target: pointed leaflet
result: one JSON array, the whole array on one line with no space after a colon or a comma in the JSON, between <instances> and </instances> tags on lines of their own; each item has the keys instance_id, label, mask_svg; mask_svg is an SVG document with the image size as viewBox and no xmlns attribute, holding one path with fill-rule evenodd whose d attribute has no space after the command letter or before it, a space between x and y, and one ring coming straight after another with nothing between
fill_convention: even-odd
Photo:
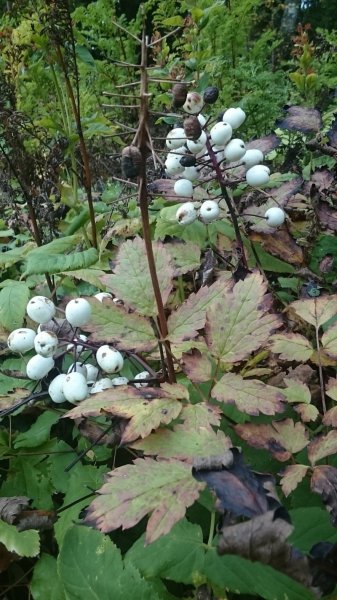
<instances>
[{"instance_id":1,"label":"pointed leaflet","mask_svg":"<svg viewBox=\"0 0 337 600\"><path fill-rule=\"evenodd\" d=\"M330 425L333 427L337 427L337 405L326 412L322 420L323 424L328 426Z\"/></svg>"},{"instance_id":2,"label":"pointed leaflet","mask_svg":"<svg viewBox=\"0 0 337 600\"><path fill-rule=\"evenodd\" d=\"M53 274L71 270L84 269L94 264L99 260L98 251L94 248L90 248L80 252L75 252L68 254L54 254L42 253L36 254L30 253L27 258L27 263L24 275L48 273Z\"/></svg>"},{"instance_id":3,"label":"pointed leaflet","mask_svg":"<svg viewBox=\"0 0 337 600\"><path fill-rule=\"evenodd\" d=\"M142 519L145 515L150 514L146 532L146 543L150 543L171 530L172 526L184 516L187 507L194 503L204 486L192 477L191 467L181 462L175 460L165 461L157 461L149 458L145 459L136 459L133 465L125 465L114 470L107 475L107 481L98 492L100 494L89 507L85 518L85 522L98 528L104 532L109 532L121 527L125 529L132 527Z\"/></svg>"},{"instance_id":4,"label":"pointed leaflet","mask_svg":"<svg viewBox=\"0 0 337 600\"><path fill-rule=\"evenodd\" d=\"M308 471L309 467L305 465L296 464L287 466L283 472L280 482L281 487L283 492L286 497L293 491L295 490L298 485L303 479Z\"/></svg>"},{"instance_id":5,"label":"pointed leaflet","mask_svg":"<svg viewBox=\"0 0 337 600\"><path fill-rule=\"evenodd\" d=\"M171 257L174 270L174 276L182 275L199 268L200 264L200 246L191 242L176 241L165 244L165 248Z\"/></svg>"},{"instance_id":6,"label":"pointed leaflet","mask_svg":"<svg viewBox=\"0 0 337 600\"><path fill-rule=\"evenodd\" d=\"M212 304L207 312L206 327L206 342L211 353L215 357L227 363L233 363L243 360L267 341L272 331L281 325L281 320L277 315L268 314L271 304L271 297L266 292L266 286L260 273L255 273L238 282L232 289L227 287L222 298Z\"/></svg>"},{"instance_id":7,"label":"pointed leaflet","mask_svg":"<svg viewBox=\"0 0 337 600\"><path fill-rule=\"evenodd\" d=\"M316 327L320 327L337 313L337 295L332 295L330 296L323 296L319 298L307 299L302 299L294 302L289 305L290 309L295 311L295 313L305 321Z\"/></svg>"},{"instance_id":8,"label":"pointed leaflet","mask_svg":"<svg viewBox=\"0 0 337 600\"><path fill-rule=\"evenodd\" d=\"M321 465L314 468L311 480L311 489L322 496L323 501L326 505L331 517L332 524L337 527L337 469L334 467L325 465Z\"/></svg>"},{"instance_id":9,"label":"pointed leaflet","mask_svg":"<svg viewBox=\"0 0 337 600\"><path fill-rule=\"evenodd\" d=\"M97 416L103 413L116 416L123 418L130 419L123 432L122 439L122 443L128 443L140 437L145 437L149 435L153 429L158 428L161 423L165 424L169 423L178 416L182 408L181 403L159 388L145 388L135 389L124 386L119 389L111 389L101 392L95 396L84 401L77 407L73 409L64 416L70 418L77 418L80 416Z\"/></svg>"},{"instance_id":10,"label":"pointed leaflet","mask_svg":"<svg viewBox=\"0 0 337 600\"><path fill-rule=\"evenodd\" d=\"M149 321L145 318L135 313L128 313L126 309L122 306L117 306L112 302L108 304L104 304L96 300L90 300L92 311L90 322L85 326L81 328L91 333L90 339L94 341L103 341L106 343L112 343L119 349L141 352L142 351L149 351L156 347L158 342L153 329Z\"/></svg>"},{"instance_id":11,"label":"pointed leaflet","mask_svg":"<svg viewBox=\"0 0 337 600\"><path fill-rule=\"evenodd\" d=\"M290 459L292 454L298 452L307 446L309 442L308 438L308 434L303 424L299 422L295 423L290 419L284 419L280 421L274 421L270 424L246 424L234 426L236 433L250 445L257 448L267 450L278 460L283 462Z\"/></svg>"},{"instance_id":12,"label":"pointed leaflet","mask_svg":"<svg viewBox=\"0 0 337 600\"><path fill-rule=\"evenodd\" d=\"M198 330L202 329L205 325L206 311L211 304L215 299L223 296L226 287L230 282L227 284L222 281L218 281L209 287L202 287L196 294L192 293L186 301L175 311L169 316L168 321L169 338L172 343L175 343L196 337Z\"/></svg>"},{"instance_id":13,"label":"pointed leaflet","mask_svg":"<svg viewBox=\"0 0 337 600\"><path fill-rule=\"evenodd\" d=\"M315 437L310 443L308 447L308 457L312 466L318 461L326 457L337 453L337 430L331 430L328 434Z\"/></svg>"},{"instance_id":14,"label":"pointed leaflet","mask_svg":"<svg viewBox=\"0 0 337 600\"><path fill-rule=\"evenodd\" d=\"M148 316L156 316L157 312L157 308L147 258L144 241L137 236L134 240L128 240L121 245L118 254L114 274L106 276L104 281L108 291L112 291L117 297L122 299L128 306L136 310L143 315ZM159 285L164 305L165 305L172 287L173 269L171 265L171 258L169 254L165 249L164 245L159 242L153 242L153 248Z\"/></svg>"},{"instance_id":15,"label":"pointed leaflet","mask_svg":"<svg viewBox=\"0 0 337 600\"><path fill-rule=\"evenodd\" d=\"M335 378L330 378L326 387L326 394L332 399L337 401L337 379Z\"/></svg>"},{"instance_id":16,"label":"pointed leaflet","mask_svg":"<svg viewBox=\"0 0 337 600\"><path fill-rule=\"evenodd\" d=\"M40 545L39 532L33 529L25 531L18 531L17 527L0 520L0 543L6 547L9 552L14 552L20 556L27 557L32 557L37 555L40 550Z\"/></svg>"},{"instance_id":17,"label":"pointed leaflet","mask_svg":"<svg viewBox=\"0 0 337 600\"><path fill-rule=\"evenodd\" d=\"M258 380L250 380L244 379L240 375L232 373L226 373L214 387L212 391L212 397L221 402L233 404L242 412L252 415L257 415L260 413L272 415L283 410L283 401L285 398L281 390L275 387L269 386Z\"/></svg>"},{"instance_id":18,"label":"pointed leaflet","mask_svg":"<svg viewBox=\"0 0 337 600\"><path fill-rule=\"evenodd\" d=\"M232 457L228 451L232 444L230 439L221 431L215 433L211 428L200 427L195 430L189 430L180 425L176 427L174 431L166 429L162 429L142 440L135 442L131 447L143 451L145 455L156 455L165 458L174 458L193 463L193 459L201 457L219 456L223 456L228 453L228 460Z\"/></svg>"},{"instance_id":19,"label":"pointed leaflet","mask_svg":"<svg viewBox=\"0 0 337 600\"><path fill-rule=\"evenodd\" d=\"M284 334L276 334L270 337L272 353L280 354L280 359L282 360L303 362L308 360L314 352L314 349L311 344L307 339L307 338L299 334L289 333Z\"/></svg>"},{"instance_id":20,"label":"pointed leaflet","mask_svg":"<svg viewBox=\"0 0 337 600\"><path fill-rule=\"evenodd\" d=\"M319 412L315 405L309 404L298 404L298 405L294 407L294 409L300 416L301 420L305 423L312 421L314 421L318 418L320 413Z\"/></svg>"},{"instance_id":21,"label":"pointed leaflet","mask_svg":"<svg viewBox=\"0 0 337 600\"><path fill-rule=\"evenodd\" d=\"M194 349L189 353L183 353L182 358L182 367L183 371L192 381L196 383L200 383L205 382L210 380L212 376L212 364L210 359L208 355L204 353L202 354L198 349Z\"/></svg>"},{"instance_id":22,"label":"pointed leaflet","mask_svg":"<svg viewBox=\"0 0 337 600\"><path fill-rule=\"evenodd\" d=\"M184 428L189 430L193 429L196 430L201 427L211 428L211 425L219 426L222 414L221 408L203 402L196 404L189 404L184 406L178 419L184 421Z\"/></svg>"},{"instance_id":23,"label":"pointed leaflet","mask_svg":"<svg viewBox=\"0 0 337 600\"><path fill-rule=\"evenodd\" d=\"M333 324L323 335L321 340L324 350L328 355L334 357L332 358L337 358L337 323Z\"/></svg>"},{"instance_id":24,"label":"pointed leaflet","mask_svg":"<svg viewBox=\"0 0 337 600\"><path fill-rule=\"evenodd\" d=\"M311 399L311 395L310 390L307 385L296 379L284 378L284 382L287 386L286 389L283 389L282 392L286 398L289 403L301 403L310 404Z\"/></svg>"},{"instance_id":25,"label":"pointed leaflet","mask_svg":"<svg viewBox=\"0 0 337 600\"><path fill-rule=\"evenodd\" d=\"M9 280L8 285L4 285L0 292L0 323L6 330L11 331L22 326L26 312L26 308L30 293L29 288L25 282L18 282Z\"/></svg>"}]
</instances>

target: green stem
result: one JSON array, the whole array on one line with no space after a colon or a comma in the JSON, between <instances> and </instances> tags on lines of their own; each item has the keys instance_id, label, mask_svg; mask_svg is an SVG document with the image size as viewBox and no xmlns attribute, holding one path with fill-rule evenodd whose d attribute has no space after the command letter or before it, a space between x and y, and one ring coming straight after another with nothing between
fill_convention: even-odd
<instances>
[{"instance_id":1,"label":"green stem","mask_svg":"<svg viewBox=\"0 0 337 600\"><path fill-rule=\"evenodd\" d=\"M210 524L209 535L207 545L208 548L211 548L214 536L215 526L215 520L216 514L214 510L212 510L210 520Z\"/></svg>"}]
</instances>

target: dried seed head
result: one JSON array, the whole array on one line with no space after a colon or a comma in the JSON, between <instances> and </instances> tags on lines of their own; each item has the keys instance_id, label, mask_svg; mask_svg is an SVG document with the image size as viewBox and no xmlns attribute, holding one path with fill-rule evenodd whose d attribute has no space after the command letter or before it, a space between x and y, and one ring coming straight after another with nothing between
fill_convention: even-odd
<instances>
[{"instance_id":1,"label":"dried seed head","mask_svg":"<svg viewBox=\"0 0 337 600\"><path fill-rule=\"evenodd\" d=\"M204 102L210 104L214 104L218 98L219 94L219 89L215 86L208 86L204 91L203 96Z\"/></svg>"},{"instance_id":2,"label":"dried seed head","mask_svg":"<svg viewBox=\"0 0 337 600\"><path fill-rule=\"evenodd\" d=\"M122 154L122 168L125 178L133 178L137 177L140 173L141 164L142 160L142 156L139 150L136 146L128 146L123 149Z\"/></svg>"},{"instance_id":3,"label":"dried seed head","mask_svg":"<svg viewBox=\"0 0 337 600\"><path fill-rule=\"evenodd\" d=\"M187 138L191 140L197 140L200 136L202 132L202 128L200 123L197 117L195 116L190 116L184 120L184 131Z\"/></svg>"},{"instance_id":4,"label":"dried seed head","mask_svg":"<svg viewBox=\"0 0 337 600\"><path fill-rule=\"evenodd\" d=\"M188 90L186 84L182 83L177 83L173 86L172 90L173 100L173 105L176 107L180 107L184 105L186 98Z\"/></svg>"}]
</instances>

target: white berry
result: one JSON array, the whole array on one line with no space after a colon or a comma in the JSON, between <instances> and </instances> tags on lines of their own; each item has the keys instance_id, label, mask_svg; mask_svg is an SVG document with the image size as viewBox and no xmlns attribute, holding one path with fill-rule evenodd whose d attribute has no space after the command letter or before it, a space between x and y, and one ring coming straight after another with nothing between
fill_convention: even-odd
<instances>
[{"instance_id":1,"label":"white berry","mask_svg":"<svg viewBox=\"0 0 337 600\"><path fill-rule=\"evenodd\" d=\"M86 365L79 362L73 362L69 367L67 372L68 374L74 372L81 373L86 379L87 377L87 369Z\"/></svg>"},{"instance_id":2,"label":"white berry","mask_svg":"<svg viewBox=\"0 0 337 600\"><path fill-rule=\"evenodd\" d=\"M193 187L192 182L187 179L180 179L175 182L174 187L174 191L177 196L184 197L192 197L193 195Z\"/></svg>"},{"instance_id":3,"label":"white berry","mask_svg":"<svg viewBox=\"0 0 337 600\"><path fill-rule=\"evenodd\" d=\"M193 154L197 154L203 150L206 144L207 139L207 135L203 130L202 132L198 139L196 140L187 140L186 144L189 151Z\"/></svg>"},{"instance_id":4,"label":"white berry","mask_svg":"<svg viewBox=\"0 0 337 600\"><path fill-rule=\"evenodd\" d=\"M183 225L187 225L193 223L197 218L197 212L193 203L191 202L186 202L181 205L178 209L176 213L176 218L179 224Z\"/></svg>"},{"instance_id":5,"label":"white berry","mask_svg":"<svg viewBox=\"0 0 337 600\"><path fill-rule=\"evenodd\" d=\"M28 302L26 310L29 317L34 321L40 324L46 323L54 317L56 311L56 307L52 301L46 297L42 296L35 296Z\"/></svg>"},{"instance_id":6,"label":"white berry","mask_svg":"<svg viewBox=\"0 0 337 600\"><path fill-rule=\"evenodd\" d=\"M86 379L84 375L78 372L73 372L68 374L67 373L63 386L63 393L66 400L72 403L79 402L87 398L88 394L88 388Z\"/></svg>"},{"instance_id":7,"label":"white berry","mask_svg":"<svg viewBox=\"0 0 337 600\"><path fill-rule=\"evenodd\" d=\"M139 373L133 378L136 380L142 380L147 379L151 377L150 373L146 371L144 371ZM148 387L148 383L144 382L134 383L134 384L136 388Z\"/></svg>"},{"instance_id":8,"label":"white berry","mask_svg":"<svg viewBox=\"0 0 337 600\"><path fill-rule=\"evenodd\" d=\"M183 164L182 166L180 162L181 156L182 155L178 154L169 153L165 161L165 167L168 174L172 176L182 173L184 169Z\"/></svg>"},{"instance_id":9,"label":"white berry","mask_svg":"<svg viewBox=\"0 0 337 600\"><path fill-rule=\"evenodd\" d=\"M117 386L126 385L128 382L129 381L128 378L120 376L119 377L115 377L111 379L113 386Z\"/></svg>"},{"instance_id":10,"label":"white berry","mask_svg":"<svg viewBox=\"0 0 337 600\"><path fill-rule=\"evenodd\" d=\"M120 352L114 348L107 345L103 345L97 350L96 357L97 362L104 372L109 373L116 373L120 371L123 367L123 358Z\"/></svg>"},{"instance_id":11,"label":"white berry","mask_svg":"<svg viewBox=\"0 0 337 600\"><path fill-rule=\"evenodd\" d=\"M46 376L53 367L54 365L54 361L52 357L44 357L38 354L31 358L28 362L26 366L26 373L28 378L34 380L39 380Z\"/></svg>"},{"instance_id":12,"label":"white berry","mask_svg":"<svg viewBox=\"0 0 337 600\"><path fill-rule=\"evenodd\" d=\"M190 114L195 114L199 113L202 109L204 103L202 97L199 93L195 92L189 92L186 97L186 100L182 108L186 112Z\"/></svg>"},{"instance_id":13,"label":"white berry","mask_svg":"<svg viewBox=\"0 0 337 600\"><path fill-rule=\"evenodd\" d=\"M211 128L210 133L211 138L213 143L217 145L221 146L227 143L231 139L232 133L232 128L230 124L225 122L218 122Z\"/></svg>"},{"instance_id":14,"label":"white berry","mask_svg":"<svg viewBox=\"0 0 337 600\"><path fill-rule=\"evenodd\" d=\"M248 169L256 165L260 164L263 160L264 156L260 149L248 149L241 159L240 162Z\"/></svg>"},{"instance_id":15,"label":"white berry","mask_svg":"<svg viewBox=\"0 0 337 600\"><path fill-rule=\"evenodd\" d=\"M76 342L76 344L72 343L68 344L67 347L67 351L71 351L72 350L76 347L76 351L78 355L79 354L82 352L83 348L83 346L79 344L78 345L79 340L86 342L88 338L86 335L82 334L80 334L80 335L74 338L74 342Z\"/></svg>"},{"instance_id":16,"label":"white berry","mask_svg":"<svg viewBox=\"0 0 337 600\"><path fill-rule=\"evenodd\" d=\"M202 128L203 127L204 127L207 121L206 117L204 115L200 114L197 117L198 120Z\"/></svg>"},{"instance_id":17,"label":"white berry","mask_svg":"<svg viewBox=\"0 0 337 600\"><path fill-rule=\"evenodd\" d=\"M67 321L74 327L80 327L86 324L90 320L91 314L91 307L88 301L83 298L75 298L68 302L67 306L66 304L65 314Z\"/></svg>"},{"instance_id":18,"label":"white berry","mask_svg":"<svg viewBox=\"0 0 337 600\"><path fill-rule=\"evenodd\" d=\"M246 180L249 185L254 186L259 186L268 183L269 179L270 179L268 166L260 165L255 165L249 169L246 173Z\"/></svg>"},{"instance_id":19,"label":"white berry","mask_svg":"<svg viewBox=\"0 0 337 600\"><path fill-rule=\"evenodd\" d=\"M97 379L98 373L98 369L96 366L89 363L87 363L85 364L86 370L86 375L87 381L89 384L93 384Z\"/></svg>"},{"instance_id":20,"label":"white berry","mask_svg":"<svg viewBox=\"0 0 337 600\"><path fill-rule=\"evenodd\" d=\"M58 345L58 339L56 335L52 332L46 331L42 331L37 334L34 341L34 345L36 353L44 357L51 357L56 352Z\"/></svg>"},{"instance_id":21,"label":"white berry","mask_svg":"<svg viewBox=\"0 0 337 600\"><path fill-rule=\"evenodd\" d=\"M48 392L51 399L54 403L62 403L66 401L66 399L63 392L63 387L65 380L67 376L66 374L60 374L54 378L51 382L48 389Z\"/></svg>"},{"instance_id":22,"label":"white berry","mask_svg":"<svg viewBox=\"0 0 337 600\"><path fill-rule=\"evenodd\" d=\"M223 121L228 123L231 125L232 129L236 129L240 127L246 119L246 115L244 111L240 108L228 108L223 115Z\"/></svg>"},{"instance_id":23,"label":"white berry","mask_svg":"<svg viewBox=\"0 0 337 600\"><path fill-rule=\"evenodd\" d=\"M167 134L166 141L166 146L171 150L176 149L180 147L184 144L186 140L186 136L183 128L178 127L173 129Z\"/></svg>"},{"instance_id":24,"label":"white berry","mask_svg":"<svg viewBox=\"0 0 337 600\"><path fill-rule=\"evenodd\" d=\"M182 174L183 178L187 179L190 181L194 181L198 179L199 177L199 173L198 169L194 166L190 167L186 167L183 172Z\"/></svg>"},{"instance_id":25,"label":"white berry","mask_svg":"<svg viewBox=\"0 0 337 600\"><path fill-rule=\"evenodd\" d=\"M218 217L220 213L220 209L219 208L218 203L212 200L208 200L204 202L203 202L200 208L199 213L199 214L204 223L209 223L213 221Z\"/></svg>"},{"instance_id":26,"label":"white berry","mask_svg":"<svg viewBox=\"0 0 337 600\"><path fill-rule=\"evenodd\" d=\"M109 389L113 387L113 386L112 382L110 378L103 378L98 380L97 380L93 386L91 387L90 394L93 394L98 393L107 389Z\"/></svg>"},{"instance_id":27,"label":"white berry","mask_svg":"<svg viewBox=\"0 0 337 600\"><path fill-rule=\"evenodd\" d=\"M265 216L268 225L272 227L277 227L283 224L285 220L285 213L281 208L277 207L271 207L266 211L264 216Z\"/></svg>"},{"instance_id":28,"label":"white berry","mask_svg":"<svg viewBox=\"0 0 337 600\"><path fill-rule=\"evenodd\" d=\"M103 302L104 299L112 299L112 294L111 294L107 292L100 292L96 294L95 295L94 297L101 302Z\"/></svg>"},{"instance_id":29,"label":"white berry","mask_svg":"<svg viewBox=\"0 0 337 600\"><path fill-rule=\"evenodd\" d=\"M30 350L34 347L34 341L36 334L34 330L27 328L20 328L12 331L7 340L7 345L13 352L22 353L22 354Z\"/></svg>"},{"instance_id":30,"label":"white berry","mask_svg":"<svg viewBox=\"0 0 337 600\"><path fill-rule=\"evenodd\" d=\"M234 138L226 145L224 151L224 155L227 161L231 162L236 161L243 157L246 152L245 143L240 139Z\"/></svg>"}]
</instances>

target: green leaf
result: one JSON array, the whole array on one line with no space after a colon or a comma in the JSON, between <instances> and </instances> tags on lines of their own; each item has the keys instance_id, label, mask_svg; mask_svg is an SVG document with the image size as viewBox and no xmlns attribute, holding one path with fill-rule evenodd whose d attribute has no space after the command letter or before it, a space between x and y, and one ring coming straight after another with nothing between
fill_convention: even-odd
<instances>
[{"instance_id":1,"label":"green leaf","mask_svg":"<svg viewBox=\"0 0 337 600\"><path fill-rule=\"evenodd\" d=\"M14 445L15 449L24 447L29 448L33 448L39 446L49 439L51 427L59 421L59 414L48 410L40 415L32 426L25 432L19 434L15 440Z\"/></svg>"},{"instance_id":2,"label":"green leaf","mask_svg":"<svg viewBox=\"0 0 337 600\"><path fill-rule=\"evenodd\" d=\"M131 350L139 352L152 350L157 346L158 342L153 329L148 319L134 313L130 313L122 306L116 306L114 303L104 304L96 300L91 300L92 313L90 323L83 329L90 331L92 341L98 341L111 342L117 347L124 350Z\"/></svg>"},{"instance_id":3,"label":"green leaf","mask_svg":"<svg viewBox=\"0 0 337 600\"><path fill-rule=\"evenodd\" d=\"M167 27L168 26L175 26L175 27L184 25L184 20L182 16L176 15L177 16L170 17L162 21L162 24Z\"/></svg>"},{"instance_id":4,"label":"green leaf","mask_svg":"<svg viewBox=\"0 0 337 600\"><path fill-rule=\"evenodd\" d=\"M67 600L101 600L115 597L116 581L119 577L123 567L120 551L111 541L108 537L97 531L81 526L73 526L67 532L57 561L59 577L63 584Z\"/></svg>"},{"instance_id":5,"label":"green leaf","mask_svg":"<svg viewBox=\"0 0 337 600\"><path fill-rule=\"evenodd\" d=\"M310 404L311 400L311 395L310 390L307 385L300 381L300 380L284 378L284 383L287 385L286 389L282 389L282 392L286 398L289 403L301 403Z\"/></svg>"},{"instance_id":6,"label":"green leaf","mask_svg":"<svg viewBox=\"0 0 337 600\"><path fill-rule=\"evenodd\" d=\"M96 67L96 64L94 59L88 48L82 45L78 44L76 44L75 48L76 56L84 63L92 67Z\"/></svg>"},{"instance_id":7,"label":"green leaf","mask_svg":"<svg viewBox=\"0 0 337 600\"><path fill-rule=\"evenodd\" d=\"M330 356L337 359L337 323L336 323L326 330L322 337L321 341L325 352Z\"/></svg>"},{"instance_id":8,"label":"green leaf","mask_svg":"<svg viewBox=\"0 0 337 600\"><path fill-rule=\"evenodd\" d=\"M204 224L199 221L196 221L189 225L183 226L178 223L175 216L177 211L178 205L170 206L162 209L156 223L154 238L156 240L163 240L167 236L195 243L202 248L206 242L207 238L207 230Z\"/></svg>"},{"instance_id":9,"label":"green leaf","mask_svg":"<svg viewBox=\"0 0 337 600\"><path fill-rule=\"evenodd\" d=\"M19 532L15 525L11 525L1 520L0 521L0 541L10 552L14 552L20 556L27 557L34 557L39 553L40 547L40 540L38 531L32 529L27 531Z\"/></svg>"},{"instance_id":10,"label":"green leaf","mask_svg":"<svg viewBox=\"0 0 337 600\"><path fill-rule=\"evenodd\" d=\"M24 320L26 309L30 294L28 286L23 282L11 281L11 283L0 290L0 324L9 331L11 331L22 326Z\"/></svg>"},{"instance_id":11,"label":"green leaf","mask_svg":"<svg viewBox=\"0 0 337 600\"><path fill-rule=\"evenodd\" d=\"M192 242L173 242L165 244L165 249L169 252L174 266L174 276L177 276L185 274L200 267L200 247L196 244Z\"/></svg>"},{"instance_id":12,"label":"green leaf","mask_svg":"<svg viewBox=\"0 0 337 600\"><path fill-rule=\"evenodd\" d=\"M43 553L36 564L30 586L30 590L34 600L66 600L66 598L63 587L57 572L57 563L55 558L48 554Z\"/></svg>"},{"instance_id":13,"label":"green leaf","mask_svg":"<svg viewBox=\"0 0 337 600\"><path fill-rule=\"evenodd\" d=\"M101 288L101 284L100 277L104 276L105 272L99 269L91 268L86 269L78 269L74 271L69 270L64 273L69 277L72 277L79 280L84 281L98 288Z\"/></svg>"},{"instance_id":14,"label":"green leaf","mask_svg":"<svg viewBox=\"0 0 337 600\"><path fill-rule=\"evenodd\" d=\"M288 540L293 546L304 552L308 553L313 545L320 541L328 541L333 543L337 543L337 531L331 524L331 520L328 512L320 507L311 507L301 506L301 508L290 510L289 513L294 526L294 530Z\"/></svg>"},{"instance_id":15,"label":"green leaf","mask_svg":"<svg viewBox=\"0 0 337 600\"><path fill-rule=\"evenodd\" d=\"M245 379L238 374L230 373L226 373L215 386L212 391L212 396L220 402L235 404L238 409L242 412L251 415L265 414L272 415L278 412L282 412L284 408L283 404L284 396L283 391L278 388L270 386L258 380Z\"/></svg>"},{"instance_id":16,"label":"green leaf","mask_svg":"<svg viewBox=\"0 0 337 600\"><path fill-rule=\"evenodd\" d=\"M35 254L30 253L28 256L26 268L24 275L40 274L45 273L54 274L70 270L85 269L98 261L98 252L94 247L80 252L69 254L46 254Z\"/></svg>"},{"instance_id":17,"label":"green leaf","mask_svg":"<svg viewBox=\"0 0 337 600\"><path fill-rule=\"evenodd\" d=\"M263 270L268 271L276 273L294 273L295 269L294 266L279 259L266 252L259 243L252 243L260 263Z\"/></svg>"},{"instance_id":18,"label":"green leaf","mask_svg":"<svg viewBox=\"0 0 337 600\"><path fill-rule=\"evenodd\" d=\"M12 459L6 481L2 485L1 492L3 496L14 496L19 495L26 496L32 499L34 508L40 508L44 510L50 510L54 508L53 500L51 496L53 492L53 489L49 474L49 464L45 459L47 452L41 451L38 456L18 456Z\"/></svg>"},{"instance_id":19,"label":"green leaf","mask_svg":"<svg viewBox=\"0 0 337 600\"><path fill-rule=\"evenodd\" d=\"M105 533L121 527L125 529L132 527L142 519L145 515L150 514L146 532L146 543L150 543L169 532L173 525L184 516L186 509L198 498L200 490L204 488L204 484L196 481L193 477L190 466L176 460L164 461L156 461L149 458L144 459L136 459L132 465L127 465L117 468L106 476L106 482L98 492L99 496L90 505L85 518L85 522L98 528Z\"/></svg>"},{"instance_id":20,"label":"green leaf","mask_svg":"<svg viewBox=\"0 0 337 600\"><path fill-rule=\"evenodd\" d=\"M23 260L27 254L31 251L36 248L36 244L32 242L28 242L27 244L18 248L15 248L6 252L0 252L0 267L7 268Z\"/></svg>"},{"instance_id":21,"label":"green leaf","mask_svg":"<svg viewBox=\"0 0 337 600\"><path fill-rule=\"evenodd\" d=\"M188 584L193 584L198 574L202 573L205 553L205 547L203 543L203 534L200 526L189 522L184 518L175 525L169 533L149 545L145 546L145 534L140 537L126 554L125 559L126 566L129 562L135 565L144 577L151 579L158 577Z\"/></svg>"},{"instance_id":22,"label":"green leaf","mask_svg":"<svg viewBox=\"0 0 337 600\"><path fill-rule=\"evenodd\" d=\"M51 242L41 246L33 248L35 249L30 252L30 255L43 257L46 253L48 255L55 254L62 254L73 250L78 244L82 243L82 236L79 234L74 235L56 238Z\"/></svg>"},{"instance_id":23,"label":"green leaf","mask_svg":"<svg viewBox=\"0 0 337 600\"><path fill-rule=\"evenodd\" d=\"M144 241L138 237L133 240L129 240L121 245L118 253L115 270L114 274L105 277L104 282L108 290L112 290L115 295L123 300L127 305L136 310L143 315L150 316L157 316L157 307L147 260ZM158 279L164 305L172 288L173 269L171 265L170 257L163 244L158 242L153 244L153 248Z\"/></svg>"},{"instance_id":24,"label":"green leaf","mask_svg":"<svg viewBox=\"0 0 337 600\"><path fill-rule=\"evenodd\" d=\"M290 333L286 333L282 334L276 334L270 337L272 353L280 354L280 360L303 362L305 362L310 358L314 351L314 349L308 339L300 334Z\"/></svg>"},{"instance_id":25,"label":"green leaf","mask_svg":"<svg viewBox=\"0 0 337 600\"><path fill-rule=\"evenodd\" d=\"M226 363L235 363L249 357L251 353L259 349L269 338L272 331L282 324L279 316L268 313L271 306L271 300L265 283L260 273L255 273L246 277L243 281L239 281L233 288L228 287L224 289L223 297L214 302L207 312L206 325L206 342L210 352L214 357Z\"/></svg>"}]
</instances>

